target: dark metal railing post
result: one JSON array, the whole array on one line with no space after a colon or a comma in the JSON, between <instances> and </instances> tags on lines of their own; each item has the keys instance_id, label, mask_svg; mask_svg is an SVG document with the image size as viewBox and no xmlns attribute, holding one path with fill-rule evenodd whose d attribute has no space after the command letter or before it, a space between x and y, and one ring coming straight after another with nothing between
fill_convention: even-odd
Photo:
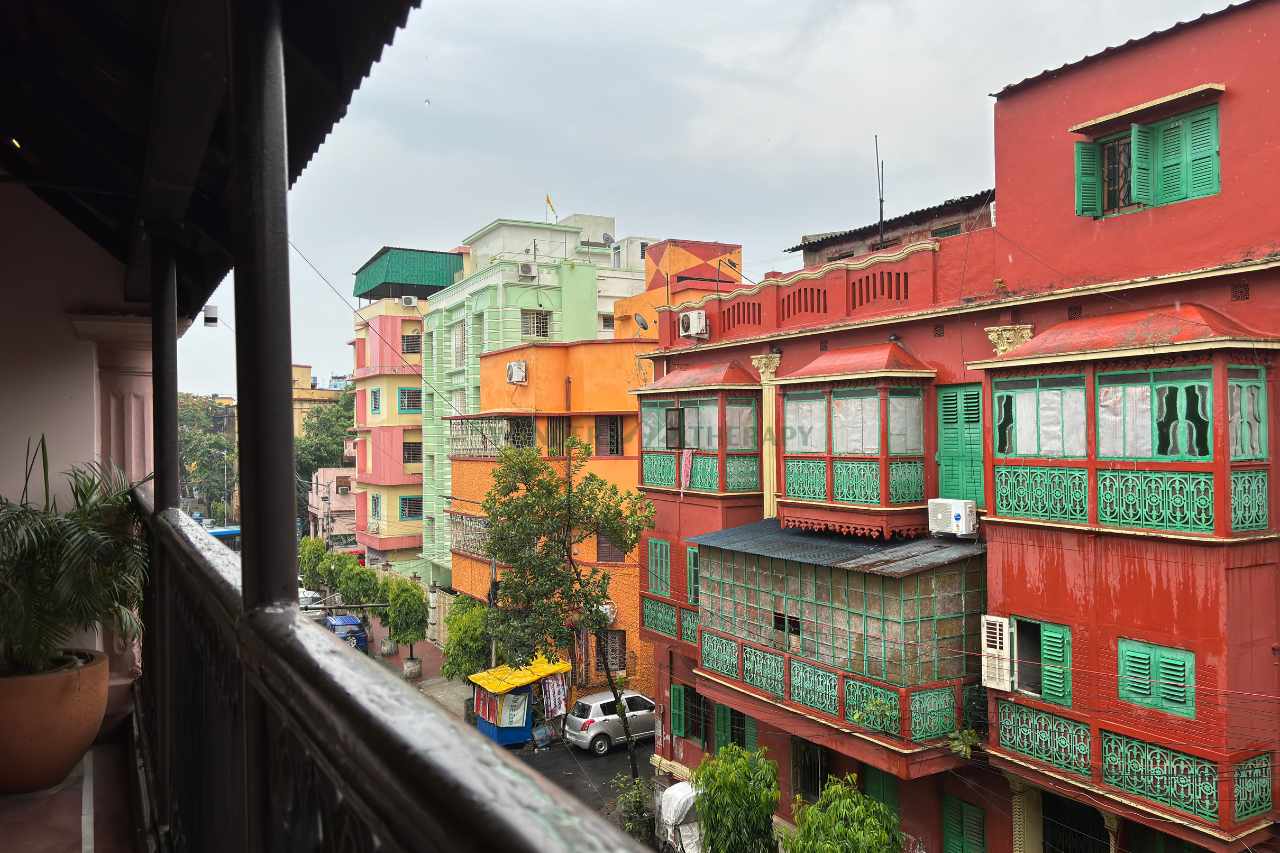
<instances>
[{"instance_id":1,"label":"dark metal railing post","mask_svg":"<svg viewBox=\"0 0 1280 853\"><path fill-rule=\"evenodd\" d=\"M154 510L158 512L179 506L179 454L177 432L177 281L176 262L169 246L152 235L150 258L152 293L152 354ZM162 551L153 542L147 598L144 602L146 636L144 648L145 685L150 706L151 754L155 763L157 822L163 829L171 825L174 801L172 795L173 675L172 630L173 608L171 567Z\"/></svg>"}]
</instances>

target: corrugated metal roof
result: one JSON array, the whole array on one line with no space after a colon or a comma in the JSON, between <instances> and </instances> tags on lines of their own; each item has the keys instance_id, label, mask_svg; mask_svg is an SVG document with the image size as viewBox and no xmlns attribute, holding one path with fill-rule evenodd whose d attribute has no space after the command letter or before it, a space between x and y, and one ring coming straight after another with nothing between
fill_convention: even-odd
<instances>
[{"instance_id":1,"label":"corrugated metal roof","mask_svg":"<svg viewBox=\"0 0 1280 853\"><path fill-rule=\"evenodd\" d=\"M445 287L453 284L456 273L462 269L463 262L461 253L391 247L383 247L355 273L354 296L360 296L383 284L400 284Z\"/></svg>"},{"instance_id":2,"label":"corrugated metal roof","mask_svg":"<svg viewBox=\"0 0 1280 853\"><path fill-rule=\"evenodd\" d=\"M985 544L965 540L932 538L906 541L874 539L783 528L777 518L764 520L687 539L693 544L767 557L891 576L905 576L984 554Z\"/></svg>"},{"instance_id":3,"label":"corrugated metal roof","mask_svg":"<svg viewBox=\"0 0 1280 853\"><path fill-rule=\"evenodd\" d=\"M949 199L932 206L911 211L884 221L885 231L944 214L950 209L963 208L986 202L988 196L994 201L995 189L987 189L970 195ZM801 242L783 251L790 252L814 248L842 239L865 236L876 233L880 226L878 222L846 230L804 236Z\"/></svg>"},{"instance_id":4,"label":"corrugated metal roof","mask_svg":"<svg viewBox=\"0 0 1280 853\"><path fill-rule=\"evenodd\" d=\"M1242 2L1231 4L1218 11L1205 13L1191 20L1177 22L1171 26L1125 42L1119 45L1110 46L1096 53L1087 55L1079 59L1051 69L1047 69L1017 82L1009 84L992 95L997 98L1049 78L1055 77L1062 72L1129 48L1162 37L1170 35L1183 29L1200 24L1265 0L1242 0Z\"/></svg>"}]
</instances>

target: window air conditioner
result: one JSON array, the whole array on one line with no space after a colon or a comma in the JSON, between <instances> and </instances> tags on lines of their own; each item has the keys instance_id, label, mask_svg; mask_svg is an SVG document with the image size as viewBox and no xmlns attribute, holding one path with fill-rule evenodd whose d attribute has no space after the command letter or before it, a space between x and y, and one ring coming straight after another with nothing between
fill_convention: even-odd
<instances>
[{"instance_id":1,"label":"window air conditioner","mask_svg":"<svg viewBox=\"0 0 1280 853\"><path fill-rule=\"evenodd\" d=\"M1013 683L1012 656L1010 629L1010 619L983 614L981 618L981 682L984 687L995 690L1010 691Z\"/></svg>"},{"instance_id":2,"label":"window air conditioner","mask_svg":"<svg viewBox=\"0 0 1280 853\"><path fill-rule=\"evenodd\" d=\"M527 361L516 361L508 362L506 366L506 376L508 384L527 384Z\"/></svg>"},{"instance_id":3,"label":"window air conditioner","mask_svg":"<svg viewBox=\"0 0 1280 853\"><path fill-rule=\"evenodd\" d=\"M417 306L418 302L418 297L411 295L404 295L400 297L400 304L406 308L412 308Z\"/></svg>"},{"instance_id":4,"label":"window air conditioner","mask_svg":"<svg viewBox=\"0 0 1280 853\"><path fill-rule=\"evenodd\" d=\"M350 487L346 486L340 486L337 490L338 494L345 495L350 493Z\"/></svg>"},{"instance_id":5,"label":"window air conditioner","mask_svg":"<svg viewBox=\"0 0 1280 853\"><path fill-rule=\"evenodd\" d=\"M961 536L970 536L975 534L978 526L975 501L969 500L946 499L935 498L928 501L929 532L936 534L947 534Z\"/></svg>"},{"instance_id":6,"label":"window air conditioner","mask_svg":"<svg viewBox=\"0 0 1280 853\"><path fill-rule=\"evenodd\" d=\"M681 337L698 338L708 338L707 320L705 311L697 310L685 312L679 315L679 333Z\"/></svg>"},{"instance_id":7,"label":"window air conditioner","mask_svg":"<svg viewBox=\"0 0 1280 853\"><path fill-rule=\"evenodd\" d=\"M536 279L538 275L536 264L529 262L522 262L517 265L517 274L520 279Z\"/></svg>"}]
</instances>

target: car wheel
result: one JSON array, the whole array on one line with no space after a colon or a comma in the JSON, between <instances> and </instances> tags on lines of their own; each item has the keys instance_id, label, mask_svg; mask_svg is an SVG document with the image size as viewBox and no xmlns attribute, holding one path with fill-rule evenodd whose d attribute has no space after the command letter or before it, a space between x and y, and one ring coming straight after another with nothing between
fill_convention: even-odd
<instances>
[{"instance_id":1,"label":"car wheel","mask_svg":"<svg viewBox=\"0 0 1280 853\"><path fill-rule=\"evenodd\" d=\"M610 737L602 734L593 738L590 743L590 748L593 753L597 755L606 755L610 750L612 745Z\"/></svg>"}]
</instances>

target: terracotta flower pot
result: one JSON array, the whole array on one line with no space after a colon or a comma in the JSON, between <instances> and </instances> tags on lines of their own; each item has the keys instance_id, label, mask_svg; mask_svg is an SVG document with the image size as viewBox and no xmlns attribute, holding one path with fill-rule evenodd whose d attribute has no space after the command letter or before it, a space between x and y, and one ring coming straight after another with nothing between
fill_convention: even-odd
<instances>
[{"instance_id":1,"label":"terracotta flower pot","mask_svg":"<svg viewBox=\"0 0 1280 853\"><path fill-rule=\"evenodd\" d=\"M33 675L0 677L0 790L0 794L24 793L54 786L65 779L93 742L102 724L107 702L109 674L107 657L100 652L73 650L82 661L81 665Z\"/></svg>"}]
</instances>

